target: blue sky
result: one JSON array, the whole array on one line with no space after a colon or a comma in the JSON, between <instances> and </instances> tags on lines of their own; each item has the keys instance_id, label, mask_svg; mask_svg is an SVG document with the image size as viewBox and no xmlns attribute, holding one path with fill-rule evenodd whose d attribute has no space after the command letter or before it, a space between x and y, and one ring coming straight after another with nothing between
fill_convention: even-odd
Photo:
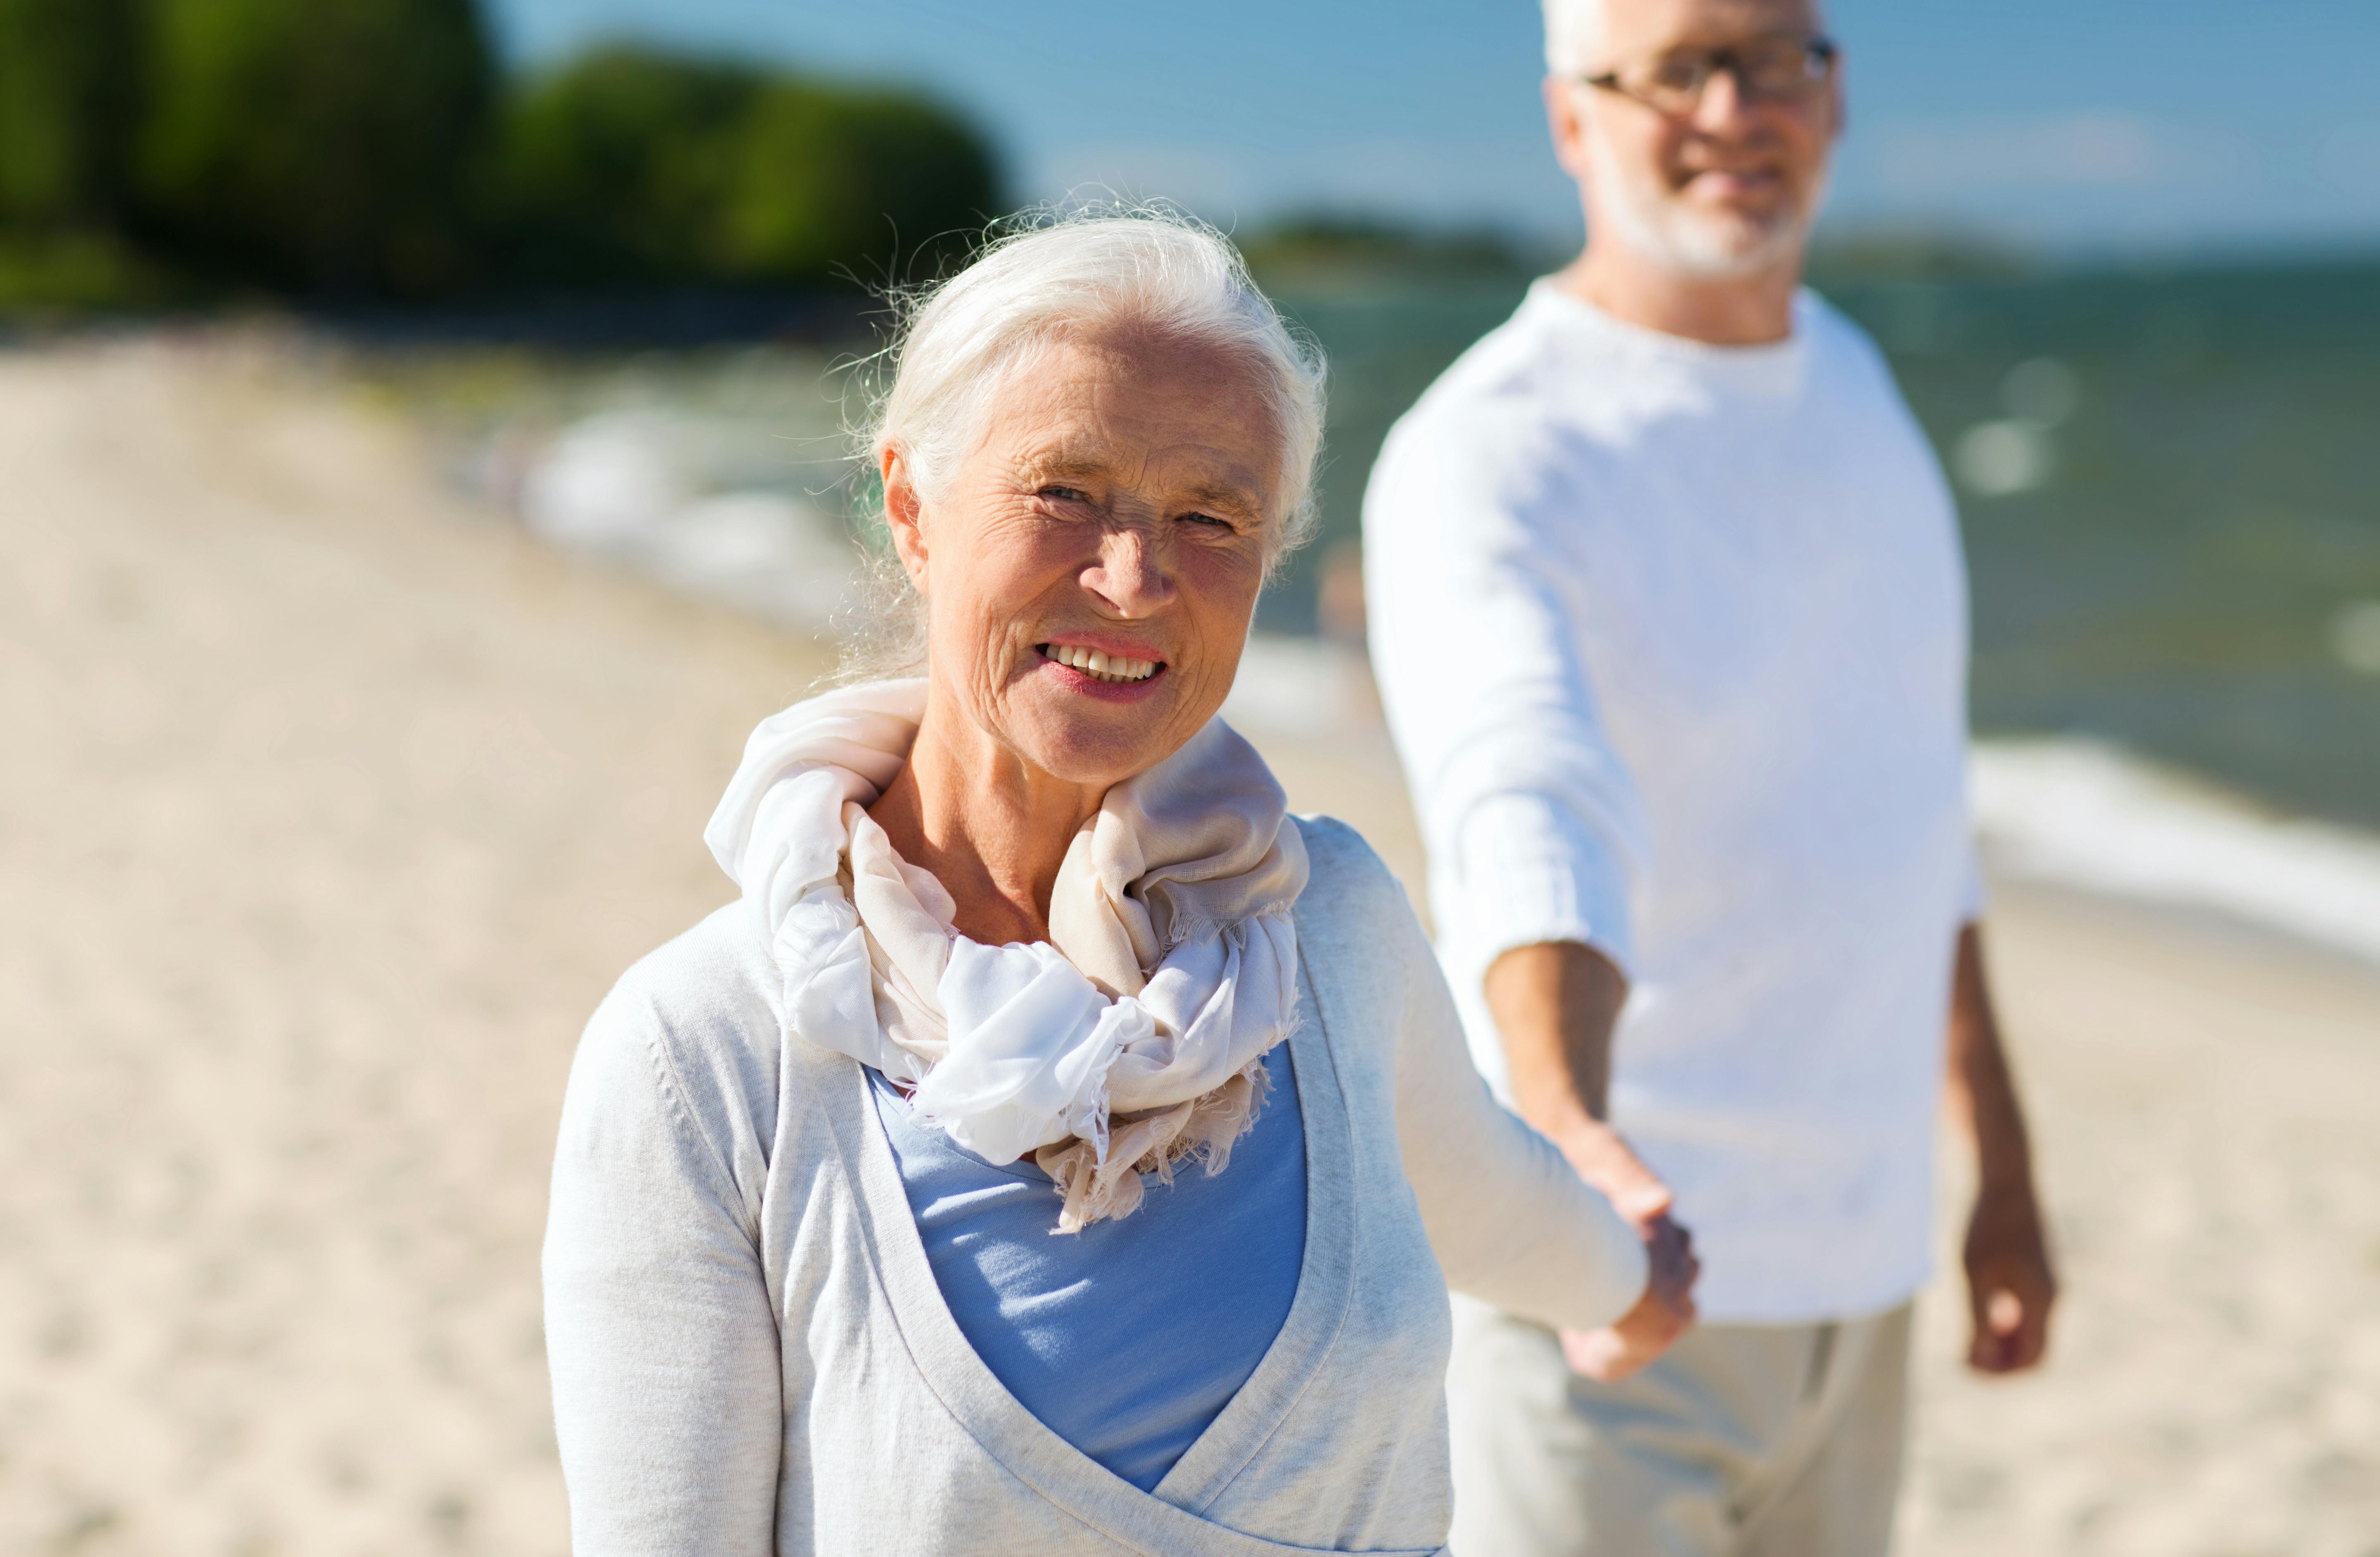
<instances>
[{"instance_id":1,"label":"blue sky","mask_svg":"<svg viewBox=\"0 0 2380 1557\"><path fill-rule=\"evenodd\" d=\"M1546 150L1536 87L1543 67L1533 0L1378 0L1362 6L1309 0L1207 0L1196 6L1113 0L492 0L504 44L516 58L548 60L598 37L634 36L927 86L965 108L997 141L1020 201L1092 186L1172 198L1216 220L1250 226L1284 211L1327 207L1500 226L1550 241L1576 241L1575 198ZM1840 225L1950 225L2055 253L2380 248L2380 0L1836 0L1829 20L1848 49L1852 124L1839 162L1832 218Z\"/></svg>"}]
</instances>

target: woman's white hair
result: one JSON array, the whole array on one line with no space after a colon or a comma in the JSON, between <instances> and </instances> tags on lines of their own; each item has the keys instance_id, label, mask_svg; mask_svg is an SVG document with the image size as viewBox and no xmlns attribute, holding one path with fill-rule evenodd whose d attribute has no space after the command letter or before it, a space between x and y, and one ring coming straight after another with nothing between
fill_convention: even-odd
<instances>
[{"instance_id":1,"label":"woman's white hair","mask_svg":"<svg viewBox=\"0 0 2380 1557\"><path fill-rule=\"evenodd\" d=\"M1566 77L1588 68L1602 43L1604 21L1604 0L1543 0L1546 58L1549 74Z\"/></svg>"},{"instance_id":2,"label":"woman's white hair","mask_svg":"<svg viewBox=\"0 0 2380 1557\"><path fill-rule=\"evenodd\" d=\"M1055 344L1123 329L1146 329L1174 340L1201 343L1245 361L1269 407L1281 444L1279 510L1266 550L1269 567L1310 536L1317 518L1313 479L1323 435L1325 366L1318 346L1291 329L1252 280L1238 251L1220 231L1166 205L1135 204L1038 211L1002 223L975 261L945 280L896 295L894 337L877 361L885 380L860 440L870 468L879 471L886 450L897 448L920 493L930 501L942 491L978 435L984 416L999 393ZM845 675L910 671L923 663L923 613L898 563L887 557L858 642L846 652Z\"/></svg>"}]
</instances>

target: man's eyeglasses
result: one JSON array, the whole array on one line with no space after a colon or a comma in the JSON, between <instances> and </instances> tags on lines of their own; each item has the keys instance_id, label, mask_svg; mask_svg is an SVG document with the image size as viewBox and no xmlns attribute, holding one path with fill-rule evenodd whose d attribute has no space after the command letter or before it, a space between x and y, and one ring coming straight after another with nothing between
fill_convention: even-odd
<instances>
[{"instance_id":1,"label":"man's eyeglasses","mask_svg":"<svg viewBox=\"0 0 2380 1557\"><path fill-rule=\"evenodd\" d=\"M1711 78L1723 72L1733 78L1739 96L1749 102L1800 103L1816 96L1831 79L1840 52L1834 43L1821 35L1803 38L1779 37L1708 49L1676 50L1621 64L1604 73L1579 78L1585 84L1631 98L1667 115L1688 115L1697 107Z\"/></svg>"}]
</instances>

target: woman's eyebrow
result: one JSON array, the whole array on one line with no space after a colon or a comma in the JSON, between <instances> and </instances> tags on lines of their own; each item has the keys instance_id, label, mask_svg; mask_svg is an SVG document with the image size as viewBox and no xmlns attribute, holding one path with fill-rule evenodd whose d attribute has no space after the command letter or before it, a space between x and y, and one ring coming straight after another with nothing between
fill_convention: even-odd
<instances>
[{"instance_id":1,"label":"woman's eyebrow","mask_svg":"<svg viewBox=\"0 0 2380 1557\"><path fill-rule=\"evenodd\" d=\"M1042 449L1026 455L1019 460L1017 468L1026 480L1070 480L1113 476L1112 460L1105 448L1076 446ZM1265 506L1257 481L1233 474L1192 480L1173 490L1176 500L1195 505L1232 510L1248 517L1261 517Z\"/></svg>"},{"instance_id":2,"label":"woman's eyebrow","mask_svg":"<svg viewBox=\"0 0 2380 1557\"><path fill-rule=\"evenodd\" d=\"M1190 502L1198 505L1236 509L1246 515L1258 515L1263 505L1252 488L1234 483L1201 482L1185 489L1184 495Z\"/></svg>"},{"instance_id":3,"label":"woman's eyebrow","mask_svg":"<svg viewBox=\"0 0 2380 1557\"><path fill-rule=\"evenodd\" d=\"M1028 455L1019 461L1019 468L1038 477L1048 478L1083 478L1107 475L1111 464L1098 452L1075 449L1040 450Z\"/></svg>"}]
</instances>

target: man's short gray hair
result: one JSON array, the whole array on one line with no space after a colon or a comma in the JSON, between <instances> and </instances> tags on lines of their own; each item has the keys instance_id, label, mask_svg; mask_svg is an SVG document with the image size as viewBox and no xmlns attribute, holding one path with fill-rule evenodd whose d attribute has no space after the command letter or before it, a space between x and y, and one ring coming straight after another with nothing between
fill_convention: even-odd
<instances>
[{"instance_id":1,"label":"man's short gray hair","mask_svg":"<svg viewBox=\"0 0 2380 1557\"><path fill-rule=\"evenodd\" d=\"M1546 59L1550 75L1569 76L1588 68L1602 43L1604 24L1604 0L1543 0Z\"/></svg>"}]
</instances>

